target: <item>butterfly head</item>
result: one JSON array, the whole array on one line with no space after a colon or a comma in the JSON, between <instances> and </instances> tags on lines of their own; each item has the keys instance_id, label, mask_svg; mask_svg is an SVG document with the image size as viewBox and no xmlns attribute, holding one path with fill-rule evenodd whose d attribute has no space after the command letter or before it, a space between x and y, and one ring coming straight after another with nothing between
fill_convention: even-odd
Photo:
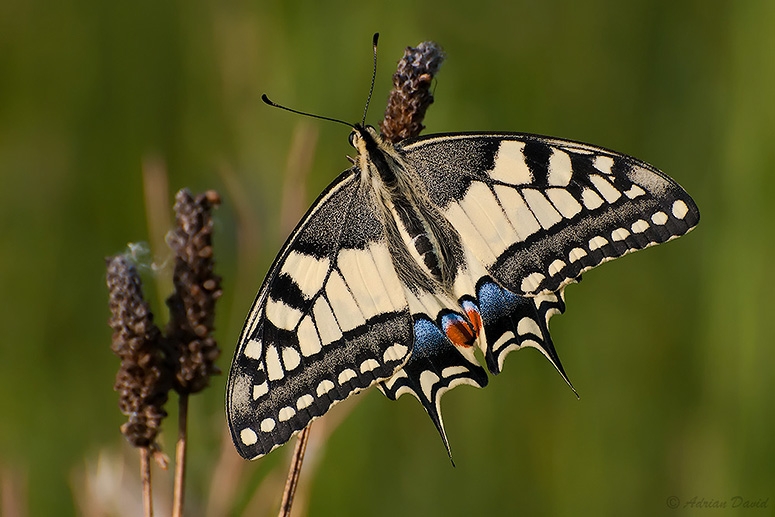
<instances>
[{"instance_id":1,"label":"butterfly head","mask_svg":"<svg viewBox=\"0 0 775 517\"><path fill-rule=\"evenodd\" d=\"M382 139L373 126L367 125L356 124L352 126L353 129L349 136L349 142L351 146L358 150L359 154L363 154L378 147L382 144Z\"/></svg>"},{"instance_id":2,"label":"butterfly head","mask_svg":"<svg viewBox=\"0 0 775 517\"><path fill-rule=\"evenodd\" d=\"M385 185L392 186L396 179L395 174L398 169L403 168L398 166L399 158L393 145L382 138L374 127L355 123L349 137L350 144L358 151L358 157L352 162L362 171L367 172L367 176L375 177L379 176Z\"/></svg>"}]
</instances>

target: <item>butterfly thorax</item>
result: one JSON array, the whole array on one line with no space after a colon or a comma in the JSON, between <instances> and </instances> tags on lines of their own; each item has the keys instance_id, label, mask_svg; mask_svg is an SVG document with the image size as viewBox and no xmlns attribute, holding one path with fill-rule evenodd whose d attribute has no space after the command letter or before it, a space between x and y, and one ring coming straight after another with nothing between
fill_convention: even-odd
<instances>
[{"instance_id":1,"label":"butterfly thorax","mask_svg":"<svg viewBox=\"0 0 775 517\"><path fill-rule=\"evenodd\" d=\"M427 191L415 172L402 155L392 144L383 140L372 127L357 126L351 138L351 143L359 152L356 165L361 172L361 182L373 193L375 205L379 210L394 263L399 274L408 285L431 291L445 290L450 292L458 266L460 253L459 237L429 200Z\"/></svg>"}]
</instances>

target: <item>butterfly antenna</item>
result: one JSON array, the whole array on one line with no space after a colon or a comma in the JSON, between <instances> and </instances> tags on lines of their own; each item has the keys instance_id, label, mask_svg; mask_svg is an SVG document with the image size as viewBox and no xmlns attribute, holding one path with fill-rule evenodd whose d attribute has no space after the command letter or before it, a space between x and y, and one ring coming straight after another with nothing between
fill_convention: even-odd
<instances>
[{"instance_id":1,"label":"butterfly antenna","mask_svg":"<svg viewBox=\"0 0 775 517\"><path fill-rule=\"evenodd\" d=\"M270 100L266 94L262 94L262 101L268 105L277 108L297 114L317 119L330 121L338 123L345 125L350 128L354 128L353 124L347 122L339 119L328 117L310 113L297 110L281 105Z\"/></svg>"},{"instance_id":2,"label":"butterfly antenna","mask_svg":"<svg viewBox=\"0 0 775 517\"><path fill-rule=\"evenodd\" d=\"M367 114L374 88L377 69L377 46L379 37L379 33L375 33L373 36L373 70L369 92L363 114L361 125L364 126L366 121Z\"/></svg>"}]
</instances>

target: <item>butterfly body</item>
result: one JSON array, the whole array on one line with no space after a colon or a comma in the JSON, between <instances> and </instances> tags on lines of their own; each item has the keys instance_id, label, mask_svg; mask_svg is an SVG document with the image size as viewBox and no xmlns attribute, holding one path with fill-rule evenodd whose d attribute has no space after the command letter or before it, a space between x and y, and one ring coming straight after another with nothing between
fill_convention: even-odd
<instances>
[{"instance_id":1,"label":"butterfly body","mask_svg":"<svg viewBox=\"0 0 775 517\"><path fill-rule=\"evenodd\" d=\"M227 411L234 442L242 456L253 459L271 451L341 400L375 384L392 400L407 392L419 398L449 449L441 418L440 399L444 392L462 383L483 388L489 380L474 351L480 349L490 374L500 373L507 352L525 347L538 348L567 380L549 335L548 318L564 311L564 288L589 269L614 258L685 234L697 224L700 212L681 186L650 165L610 150L570 141L517 133L483 133L432 135L392 144L382 140L372 127L355 126L350 141L358 152L353 167L342 174L321 195L286 242L256 298L241 335L229 377Z\"/></svg>"},{"instance_id":2,"label":"butterfly body","mask_svg":"<svg viewBox=\"0 0 775 517\"><path fill-rule=\"evenodd\" d=\"M373 207L381 220L394 264L401 280L408 285L435 292L443 291L452 294L452 284L460 251L460 246L447 222L441 217L428 199L427 191L416 172L393 145L382 140L372 127L356 126L351 139L352 144L358 151L357 168L373 197Z\"/></svg>"}]
</instances>

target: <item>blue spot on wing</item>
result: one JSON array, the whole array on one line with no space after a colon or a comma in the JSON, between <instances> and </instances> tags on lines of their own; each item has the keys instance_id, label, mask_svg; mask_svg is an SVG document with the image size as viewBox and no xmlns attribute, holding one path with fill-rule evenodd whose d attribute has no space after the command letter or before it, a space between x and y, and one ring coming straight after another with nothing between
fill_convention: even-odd
<instances>
[{"instance_id":1,"label":"blue spot on wing","mask_svg":"<svg viewBox=\"0 0 775 517\"><path fill-rule=\"evenodd\" d=\"M561 293L532 297L519 296L501 287L490 278L485 277L480 280L477 290L478 304L483 323L486 340L485 362L490 372L494 374L500 373L505 356L511 351L526 345L536 346L547 356L570 386L569 381L550 337L548 326L548 320L552 313L564 313L565 305Z\"/></svg>"},{"instance_id":2,"label":"blue spot on wing","mask_svg":"<svg viewBox=\"0 0 775 517\"><path fill-rule=\"evenodd\" d=\"M418 361L427 357L432 364L434 358L444 356L448 348L454 348L451 342L449 342L435 323L424 317L416 317L414 324L415 343L410 363L414 360Z\"/></svg>"}]
</instances>

